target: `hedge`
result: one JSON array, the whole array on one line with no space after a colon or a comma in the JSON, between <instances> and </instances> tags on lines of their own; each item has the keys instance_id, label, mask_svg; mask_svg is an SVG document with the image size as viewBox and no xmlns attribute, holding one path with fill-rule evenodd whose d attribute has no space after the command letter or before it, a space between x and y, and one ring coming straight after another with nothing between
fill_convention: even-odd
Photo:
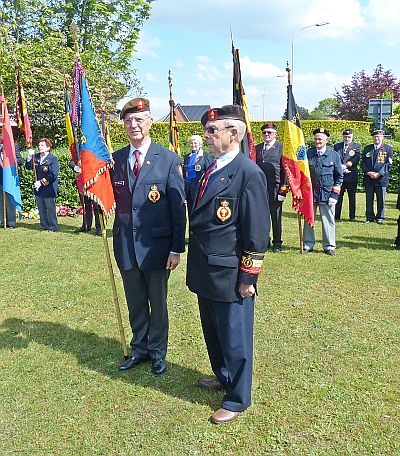
<instances>
[{"instance_id":1,"label":"hedge","mask_svg":"<svg viewBox=\"0 0 400 456\"><path fill-rule=\"evenodd\" d=\"M307 147L313 145L313 136L312 132L315 128L324 127L331 131L330 144L342 141L342 131L346 128L352 128L354 133L354 139L361 143L362 147L373 142L370 134L371 126L370 122L350 121L315 121L307 120L302 122L302 127ZM52 152L58 157L60 164L59 187L59 195L57 199L57 204L67 205L71 207L77 207L80 203L75 184L75 174L69 167L70 155L66 145L55 148ZM33 171L28 171L22 166L19 170L20 176L22 197L24 205L24 210L29 210L35 206L33 191ZM203 135L203 129L200 122L178 123L179 129L181 152L182 158L190 152L188 145L190 136L194 134ZM394 152L394 158L388 192L397 192L399 184L400 142L392 140L384 140L393 146ZM168 148L169 128L169 123L154 122L151 131L151 136L154 141ZM110 127L110 135L114 150L128 144L123 125L115 122ZM251 122L255 144L262 141L261 128L263 121ZM284 121L275 121L279 140L283 140ZM41 127L42 137L46 136L53 139L53 135L46 131ZM362 175L360 171L359 190L363 192ZM26 151L21 147L23 156L26 156Z\"/></svg>"}]
</instances>

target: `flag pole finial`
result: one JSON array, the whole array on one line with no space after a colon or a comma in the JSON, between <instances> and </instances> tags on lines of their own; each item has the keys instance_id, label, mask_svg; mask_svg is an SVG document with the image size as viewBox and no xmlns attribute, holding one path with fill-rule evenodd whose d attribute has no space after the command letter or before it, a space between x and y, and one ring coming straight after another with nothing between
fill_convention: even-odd
<instances>
[{"instance_id":1,"label":"flag pole finial","mask_svg":"<svg viewBox=\"0 0 400 456\"><path fill-rule=\"evenodd\" d=\"M73 20L71 23L70 29L74 46L76 57L79 58L80 52L79 54L78 35L78 28L75 22Z\"/></svg>"}]
</instances>

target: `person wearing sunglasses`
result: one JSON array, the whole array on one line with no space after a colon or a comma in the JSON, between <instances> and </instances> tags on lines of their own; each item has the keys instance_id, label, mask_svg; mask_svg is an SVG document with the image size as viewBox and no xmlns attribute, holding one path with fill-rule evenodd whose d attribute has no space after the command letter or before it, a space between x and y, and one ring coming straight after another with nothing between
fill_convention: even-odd
<instances>
[{"instance_id":1,"label":"person wearing sunglasses","mask_svg":"<svg viewBox=\"0 0 400 456\"><path fill-rule=\"evenodd\" d=\"M180 261L180 253L185 252L185 239L186 217L184 186L180 157L174 153L152 141L150 134L152 123L149 100L142 98L135 98L125 104L120 115L130 144L113 153L114 166L111 171L111 178L116 204L116 211L113 232L114 255L122 277L129 313L129 318L133 336L131 342L132 351L130 357L120 365L119 370L126 371L148 361L152 362L152 374L157 375L163 374L167 368L165 359L167 351L168 333L167 289L170 272L176 268Z\"/></svg>"},{"instance_id":2,"label":"person wearing sunglasses","mask_svg":"<svg viewBox=\"0 0 400 456\"><path fill-rule=\"evenodd\" d=\"M204 134L209 150L215 159L201 178L189 220L189 239L186 282L190 290L197 294L201 322L211 366L215 376L202 378L198 385L209 389L225 391L220 408L209 418L214 424L222 424L232 421L251 405L253 341L254 299L257 280L268 243L268 235L270 227L265 175L260 168L242 153L240 145L245 133L244 112L239 105L228 105L209 110L202 116L201 121L204 127Z\"/></svg>"},{"instance_id":3,"label":"person wearing sunglasses","mask_svg":"<svg viewBox=\"0 0 400 456\"><path fill-rule=\"evenodd\" d=\"M282 206L289 188L282 161L282 143L277 140L277 129L275 124L271 122L267 122L261 128L263 138L263 142L256 145L256 163L261 168L265 175L267 180L267 189L268 193L270 214L272 227L272 238L273 252L278 253L282 251Z\"/></svg>"}]
</instances>

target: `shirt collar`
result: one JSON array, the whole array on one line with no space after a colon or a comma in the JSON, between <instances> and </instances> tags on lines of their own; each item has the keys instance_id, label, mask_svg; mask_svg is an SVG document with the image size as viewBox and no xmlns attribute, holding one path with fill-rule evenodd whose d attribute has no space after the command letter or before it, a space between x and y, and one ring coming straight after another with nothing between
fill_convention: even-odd
<instances>
[{"instance_id":1,"label":"shirt collar","mask_svg":"<svg viewBox=\"0 0 400 456\"><path fill-rule=\"evenodd\" d=\"M217 159L216 158L217 166L216 170L222 169L222 168L226 166L232 161L233 161L240 151L239 147L238 149L233 150L222 156Z\"/></svg>"},{"instance_id":2,"label":"shirt collar","mask_svg":"<svg viewBox=\"0 0 400 456\"><path fill-rule=\"evenodd\" d=\"M137 150L139 151L139 158L142 165L144 161L151 144L151 138L147 138L146 143L139 148L135 148L131 143L130 146L129 155L129 159L130 161L135 160L134 155L134 151Z\"/></svg>"}]
</instances>

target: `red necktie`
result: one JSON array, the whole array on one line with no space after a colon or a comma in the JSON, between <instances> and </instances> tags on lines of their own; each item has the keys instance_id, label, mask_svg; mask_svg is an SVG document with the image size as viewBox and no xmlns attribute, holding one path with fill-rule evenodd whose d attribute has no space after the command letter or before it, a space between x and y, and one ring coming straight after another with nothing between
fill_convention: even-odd
<instances>
[{"instance_id":1,"label":"red necktie","mask_svg":"<svg viewBox=\"0 0 400 456\"><path fill-rule=\"evenodd\" d=\"M140 158L139 160L140 152L137 150L135 150L134 153L135 157L135 161L133 167L133 172L136 178L138 177L140 170Z\"/></svg>"},{"instance_id":2,"label":"red necktie","mask_svg":"<svg viewBox=\"0 0 400 456\"><path fill-rule=\"evenodd\" d=\"M215 159L212 164L210 166L205 172L201 181L199 190L196 202L196 206L198 206L207 186L211 173L216 169L217 165L217 163Z\"/></svg>"}]
</instances>

